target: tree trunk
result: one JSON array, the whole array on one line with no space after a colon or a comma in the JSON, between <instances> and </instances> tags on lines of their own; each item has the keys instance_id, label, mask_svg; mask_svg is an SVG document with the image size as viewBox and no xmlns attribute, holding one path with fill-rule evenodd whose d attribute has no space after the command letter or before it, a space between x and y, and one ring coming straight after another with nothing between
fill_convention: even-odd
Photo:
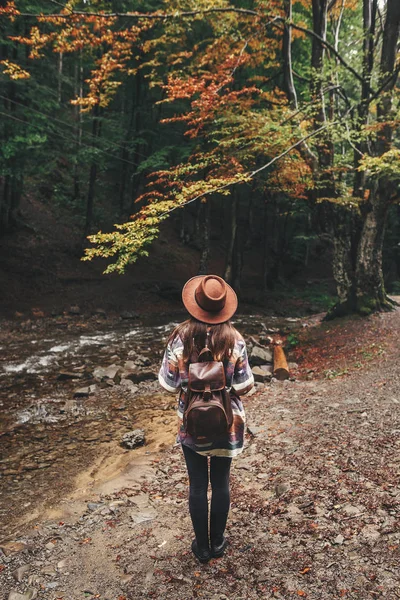
<instances>
[{"instance_id":1,"label":"tree trunk","mask_svg":"<svg viewBox=\"0 0 400 600\"><path fill-rule=\"evenodd\" d=\"M382 256L384 236L388 205L386 202L380 202L378 197L371 202L369 211L364 219L362 233L358 249L356 272L356 311L362 314L368 314L374 311L393 306L391 302L386 295L382 267Z\"/></svg>"},{"instance_id":2,"label":"tree trunk","mask_svg":"<svg viewBox=\"0 0 400 600\"><path fill-rule=\"evenodd\" d=\"M362 314L368 314L373 311L393 307L393 302L386 296L382 266L382 256L384 237L387 215L395 190L394 183L382 176L373 190L371 190L368 204L364 210L363 225L357 253L356 278L356 310ZM388 78L395 70L398 43L400 32L400 3L396 0L387 0L386 17L383 36L380 66L382 82L387 82L384 88L384 92L378 104L378 117L385 125L376 145L376 154L381 155L393 146L393 132L392 111L394 88L397 77Z\"/></svg>"},{"instance_id":3,"label":"tree trunk","mask_svg":"<svg viewBox=\"0 0 400 600\"><path fill-rule=\"evenodd\" d=\"M231 207L230 231L230 235L229 242L226 255L226 262L224 274L224 279L229 283L233 282L234 249L237 236L237 196L234 191L234 196L231 202L230 209Z\"/></svg>"},{"instance_id":4,"label":"tree trunk","mask_svg":"<svg viewBox=\"0 0 400 600\"><path fill-rule=\"evenodd\" d=\"M210 201L208 200L202 204L203 210L202 208L203 217L202 222L202 226L199 232L200 236L201 248L201 253L198 272L199 275L203 275L208 273L208 267L210 252Z\"/></svg>"},{"instance_id":5,"label":"tree trunk","mask_svg":"<svg viewBox=\"0 0 400 600\"><path fill-rule=\"evenodd\" d=\"M285 6L286 20L284 28L282 53L283 55L283 82L285 91L291 107L296 109L298 105L297 100L297 96L293 78L291 48L291 26L287 24L292 21L292 0L285 0Z\"/></svg>"},{"instance_id":6,"label":"tree trunk","mask_svg":"<svg viewBox=\"0 0 400 600\"><path fill-rule=\"evenodd\" d=\"M79 161L79 155L81 147L82 137L82 113L80 105L74 105L75 135L75 156L73 180L73 200L76 201L80 196L80 184ZM75 63L74 81L74 95L76 99L79 95L80 99L83 94L83 80L82 57L80 51L79 60L80 61Z\"/></svg>"},{"instance_id":7,"label":"tree trunk","mask_svg":"<svg viewBox=\"0 0 400 600\"><path fill-rule=\"evenodd\" d=\"M89 235L93 219L93 211L97 173L98 168L97 161L93 159L90 169L89 181L86 210L86 218L84 232L85 238ZM99 108L97 104L94 110L94 114L92 126L92 146L95 150L97 142L96 139L100 134L100 125L98 120L99 114Z\"/></svg>"}]
</instances>

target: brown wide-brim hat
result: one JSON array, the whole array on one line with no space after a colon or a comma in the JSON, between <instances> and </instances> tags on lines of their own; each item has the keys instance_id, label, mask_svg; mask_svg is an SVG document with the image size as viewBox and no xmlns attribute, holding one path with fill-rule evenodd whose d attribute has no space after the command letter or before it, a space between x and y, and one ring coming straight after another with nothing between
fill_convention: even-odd
<instances>
[{"instance_id":1,"label":"brown wide-brim hat","mask_svg":"<svg viewBox=\"0 0 400 600\"><path fill-rule=\"evenodd\" d=\"M238 303L237 297L235 291L222 278L215 275L202 275L191 278L185 285L182 292L182 299L185 306L190 315L202 322L209 324L219 324L227 321L233 316L237 309Z\"/></svg>"}]
</instances>

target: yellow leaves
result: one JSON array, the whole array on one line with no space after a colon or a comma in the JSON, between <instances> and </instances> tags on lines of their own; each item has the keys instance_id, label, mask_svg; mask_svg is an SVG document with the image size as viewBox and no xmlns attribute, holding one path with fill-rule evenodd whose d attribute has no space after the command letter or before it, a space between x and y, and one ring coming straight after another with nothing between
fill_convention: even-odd
<instances>
[{"instance_id":1,"label":"yellow leaves","mask_svg":"<svg viewBox=\"0 0 400 600\"><path fill-rule=\"evenodd\" d=\"M12 80L27 79L31 76L27 71L23 69L18 65L7 60L2 60L0 63L3 67L3 73L9 76Z\"/></svg>"}]
</instances>

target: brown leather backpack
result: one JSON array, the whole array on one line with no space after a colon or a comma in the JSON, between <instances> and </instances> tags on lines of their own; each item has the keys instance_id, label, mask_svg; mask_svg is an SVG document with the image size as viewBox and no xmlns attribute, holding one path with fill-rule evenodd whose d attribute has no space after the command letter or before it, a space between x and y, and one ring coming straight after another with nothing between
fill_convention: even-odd
<instances>
[{"instance_id":1,"label":"brown leather backpack","mask_svg":"<svg viewBox=\"0 0 400 600\"><path fill-rule=\"evenodd\" d=\"M210 349L206 347L199 353L197 361L189 364L189 377L184 416L184 426L188 434L201 441L213 441L226 437L233 422L233 416L229 392L226 388L226 382L224 366L221 361L214 361Z\"/></svg>"}]
</instances>

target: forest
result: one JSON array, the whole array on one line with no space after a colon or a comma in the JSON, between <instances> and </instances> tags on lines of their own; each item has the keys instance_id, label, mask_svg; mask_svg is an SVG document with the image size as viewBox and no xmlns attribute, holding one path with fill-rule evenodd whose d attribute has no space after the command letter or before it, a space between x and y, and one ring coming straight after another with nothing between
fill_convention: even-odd
<instances>
[{"instance_id":1,"label":"forest","mask_svg":"<svg viewBox=\"0 0 400 600\"><path fill-rule=\"evenodd\" d=\"M190 246L198 251L198 273L207 273L214 253L222 254L221 273L239 292L247 274L250 249L257 257L254 276L258 289L267 292L301 274L316 262L333 274L337 297L329 315L334 316L354 312L366 314L393 306L388 294L400 291L399 127L398 58L400 6L396 0L322 0L216 1L54 0L1 0L1 75L0 236L10 238L22 227L29 227L20 208L24 195L36 199L61 219L67 219L81 240L80 254L87 260L102 256L104 271L121 273L140 257L146 257L160 230L171 231L183 254Z\"/></svg>"}]
</instances>

